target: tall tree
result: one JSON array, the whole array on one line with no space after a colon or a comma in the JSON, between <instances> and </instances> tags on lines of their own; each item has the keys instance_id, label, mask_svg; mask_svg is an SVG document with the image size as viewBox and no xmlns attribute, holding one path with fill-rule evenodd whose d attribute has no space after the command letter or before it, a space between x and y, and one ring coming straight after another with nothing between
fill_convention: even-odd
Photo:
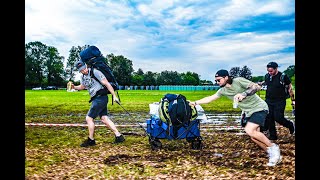
<instances>
[{"instance_id":1,"label":"tall tree","mask_svg":"<svg viewBox=\"0 0 320 180\"><path fill-rule=\"evenodd\" d=\"M246 66L241 67L243 68L237 67L232 67L229 72L230 76L237 77L243 77L247 79L251 80L252 76L251 75L252 73L250 68L249 67L245 65Z\"/></svg>"},{"instance_id":2,"label":"tall tree","mask_svg":"<svg viewBox=\"0 0 320 180\"><path fill-rule=\"evenodd\" d=\"M289 78L290 78L294 76L295 74L295 65L291 65L284 71L285 75L286 73Z\"/></svg>"},{"instance_id":3,"label":"tall tree","mask_svg":"<svg viewBox=\"0 0 320 180\"><path fill-rule=\"evenodd\" d=\"M240 69L240 73L239 76L242 77L247 78L245 79L251 80L252 78L251 74L252 75L251 69L247 66L245 66L247 65L243 66L241 70Z\"/></svg>"},{"instance_id":4,"label":"tall tree","mask_svg":"<svg viewBox=\"0 0 320 180\"><path fill-rule=\"evenodd\" d=\"M144 73L142 69L140 68L136 71L138 72L133 72L133 74L131 80L131 84L141 86L141 85L145 85L144 80Z\"/></svg>"},{"instance_id":5,"label":"tall tree","mask_svg":"<svg viewBox=\"0 0 320 180\"><path fill-rule=\"evenodd\" d=\"M156 73L150 72L152 71L147 71L144 75L144 85L157 85L156 82Z\"/></svg>"},{"instance_id":6,"label":"tall tree","mask_svg":"<svg viewBox=\"0 0 320 180\"><path fill-rule=\"evenodd\" d=\"M169 71L165 70L167 71L162 71L159 76L157 80L158 84L161 85L180 85L182 81L181 78L180 74L176 71Z\"/></svg>"},{"instance_id":7,"label":"tall tree","mask_svg":"<svg viewBox=\"0 0 320 180\"><path fill-rule=\"evenodd\" d=\"M115 56L112 54L108 54L107 57L107 62L110 66L117 81L120 85L130 85L131 83L131 78L132 74L134 71L132 61L128 59L121 55L119 56Z\"/></svg>"},{"instance_id":8,"label":"tall tree","mask_svg":"<svg viewBox=\"0 0 320 180\"><path fill-rule=\"evenodd\" d=\"M190 72L192 76L193 76L196 81L197 82L193 85L200 85L200 75L194 72Z\"/></svg>"},{"instance_id":9,"label":"tall tree","mask_svg":"<svg viewBox=\"0 0 320 180\"><path fill-rule=\"evenodd\" d=\"M186 73L181 73L181 84L184 85L198 85L200 84L200 80L198 75L197 73L193 73L189 71Z\"/></svg>"},{"instance_id":10,"label":"tall tree","mask_svg":"<svg viewBox=\"0 0 320 180\"><path fill-rule=\"evenodd\" d=\"M79 55L81 51L89 47L89 45L84 45L86 46L76 46L78 47L72 46L71 49L69 51L69 56L66 63L65 72L65 79L71 81L69 80L74 80L76 73L78 72L74 65L80 59Z\"/></svg>"},{"instance_id":11,"label":"tall tree","mask_svg":"<svg viewBox=\"0 0 320 180\"><path fill-rule=\"evenodd\" d=\"M53 85L60 86L65 84L63 77L64 72L63 69L63 63L64 57L59 55L58 50L54 47L46 45L38 41L30 42L25 45L25 86L28 87L40 86Z\"/></svg>"},{"instance_id":12,"label":"tall tree","mask_svg":"<svg viewBox=\"0 0 320 180\"><path fill-rule=\"evenodd\" d=\"M230 76L237 77L241 76L240 75L240 67L232 67L229 72Z\"/></svg>"},{"instance_id":13,"label":"tall tree","mask_svg":"<svg viewBox=\"0 0 320 180\"><path fill-rule=\"evenodd\" d=\"M140 68L139 68L136 73L138 75L142 75L143 77L144 73L143 70Z\"/></svg>"},{"instance_id":14,"label":"tall tree","mask_svg":"<svg viewBox=\"0 0 320 180\"><path fill-rule=\"evenodd\" d=\"M45 53L47 49L46 45L38 41L34 41L36 42L30 42L25 45L25 86L29 87L40 86L44 86L44 63L46 59Z\"/></svg>"},{"instance_id":15,"label":"tall tree","mask_svg":"<svg viewBox=\"0 0 320 180\"><path fill-rule=\"evenodd\" d=\"M54 47L51 47L51 46L47 48L46 55L47 57L45 63L45 72L48 84L48 85L52 85L61 86L65 84L63 77L63 62L64 58L63 56L59 56L59 54L58 50Z\"/></svg>"},{"instance_id":16,"label":"tall tree","mask_svg":"<svg viewBox=\"0 0 320 180\"><path fill-rule=\"evenodd\" d=\"M138 85L139 86L144 85L144 77L142 75L134 74L131 76L131 85Z\"/></svg>"}]
</instances>

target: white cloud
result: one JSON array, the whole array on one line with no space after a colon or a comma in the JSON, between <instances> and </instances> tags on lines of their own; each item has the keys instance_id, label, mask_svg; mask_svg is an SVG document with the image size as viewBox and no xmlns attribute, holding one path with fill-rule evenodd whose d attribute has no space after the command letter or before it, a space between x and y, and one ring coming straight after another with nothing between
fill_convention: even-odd
<instances>
[{"instance_id":1,"label":"white cloud","mask_svg":"<svg viewBox=\"0 0 320 180\"><path fill-rule=\"evenodd\" d=\"M134 69L142 68L144 72L150 70L154 72L160 72L164 70L171 70L180 72L193 71L200 74L202 78L212 78L215 72L221 68L230 68L236 66L248 65L257 76L265 72L265 64L271 59L275 59L285 66L294 64L294 52L285 52L284 50L295 46L295 40L294 27L281 30L269 30L270 27L266 23L264 31L255 32L254 28L247 32L240 29L250 27L256 17L268 15L271 17L286 16L294 14L294 1L288 0L279 1L251 0L216 1L180 0L129 1L93 0L26 0L25 27L25 42L39 41L49 46L54 46L67 60L69 51L72 46L95 45L99 47L104 55L112 53L116 55L122 55L133 61ZM282 20L288 23L292 22L292 18ZM243 21L247 23L242 26L238 23ZM236 26L239 30L233 31ZM258 23L263 23L260 19Z\"/></svg>"}]
</instances>

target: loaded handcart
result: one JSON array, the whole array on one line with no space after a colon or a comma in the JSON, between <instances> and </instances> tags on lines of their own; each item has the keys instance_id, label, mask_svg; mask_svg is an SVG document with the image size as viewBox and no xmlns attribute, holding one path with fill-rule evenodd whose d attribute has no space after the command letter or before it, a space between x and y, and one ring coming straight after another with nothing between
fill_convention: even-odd
<instances>
[{"instance_id":1,"label":"loaded handcart","mask_svg":"<svg viewBox=\"0 0 320 180\"><path fill-rule=\"evenodd\" d=\"M200 105L196 105L192 110L193 114L195 113L197 115L193 115L193 118L186 122L181 124L180 126L174 126L171 122L167 122L162 118L161 109L161 102L155 102L149 105L150 111L149 113L151 118L146 120L146 126L147 124L146 132L149 137L149 143L152 150L160 149L162 146L160 139L166 139L170 140L185 139L191 144L191 148L196 150L202 149L202 138L200 134L200 121L204 119L207 120L207 118L204 111Z\"/></svg>"}]
</instances>

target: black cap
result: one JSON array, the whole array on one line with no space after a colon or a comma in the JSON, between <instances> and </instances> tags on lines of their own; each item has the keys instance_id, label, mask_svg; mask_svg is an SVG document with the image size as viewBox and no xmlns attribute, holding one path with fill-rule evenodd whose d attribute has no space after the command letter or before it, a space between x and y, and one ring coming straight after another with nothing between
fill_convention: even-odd
<instances>
[{"instance_id":1,"label":"black cap","mask_svg":"<svg viewBox=\"0 0 320 180\"><path fill-rule=\"evenodd\" d=\"M274 69L278 67L278 64L275 62L270 62L267 64L267 68L273 68Z\"/></svg>"},{"instance_id":2,"label":"black cap","mask_svg":"<svg viewBox=\"0 0 320 180\"><path fill-rule=\"evenodd\" d=\"M222 69L218 71L217 72L215 75L215 77L222 77L229 76L229 74L227 70Z\"/></svg>"}]
</instances>

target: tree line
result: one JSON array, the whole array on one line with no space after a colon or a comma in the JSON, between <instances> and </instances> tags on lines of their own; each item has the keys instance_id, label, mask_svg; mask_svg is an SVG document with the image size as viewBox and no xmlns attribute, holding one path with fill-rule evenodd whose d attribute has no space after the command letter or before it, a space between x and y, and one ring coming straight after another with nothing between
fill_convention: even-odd
<instances>
[{"instance_id":1,"label":"tree line","mask_svg":"<svg viewBox=\"0 0 320 180\"><path fill-rule=\"evenodd\" d=\"M81 83L74 80L78 71L74 66L75 62L80 59L79 54L82 50L86 49L90 45L80 46L72 46L69 51L69 55L67 59L59 54L57 48L44 44L38 41L30 42L25 45L25 88L39 87L44 87L51 85L61 87L65 87L68 81L72 81L76 84ZM121 55L115 55L112 53L104 56L108 65L111 67L118 83L123 86L128 85L148 86L153 85L157 86L160 85L213 85L212 81L208 80L201 80L199 75L197 73L189 71L181 73L174 71L165 70L159 73L150 71L145 72L140 68L135 72L133 68L133 61ZM229 73L234 76L240 76L255 81L259 81L264 77L251 77L251 69L246 66L242 67L232 67ZM294 76L294 66L291 67L289 75Z\"/></svg>"},{"instance_id":2,"label":"tree line","mask_svg":"<svg viewBox=\"0 0 320 180\"><path fill-rule=\"evenodd\" d=\"M236 77L243 77L250 80L254 82L260 82L264 81L264 76L252 76L252 74L251 69L247 66L246 65L241 68L239 67L232 67L229 72L231 76ZM294 87L295 85L295 65L290 65L287 69L282 72L286 74L287 74L290 79Z\"/></svg>"}]
</instances>

